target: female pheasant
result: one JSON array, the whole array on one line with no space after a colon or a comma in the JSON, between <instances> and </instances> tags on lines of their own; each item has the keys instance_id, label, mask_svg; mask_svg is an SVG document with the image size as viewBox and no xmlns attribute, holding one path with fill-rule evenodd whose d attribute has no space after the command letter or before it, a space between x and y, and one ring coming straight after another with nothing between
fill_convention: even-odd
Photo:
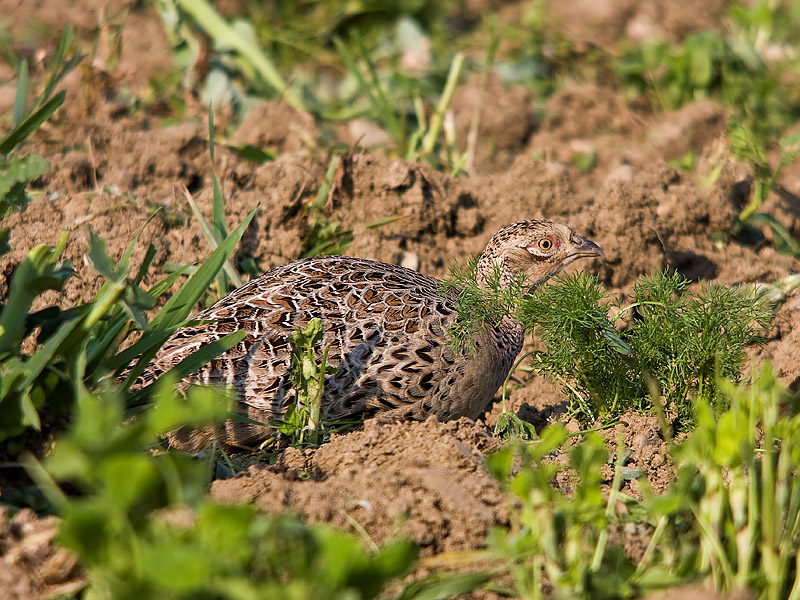
<instances>
[{"instance_id":1,"label":"female pheasant","mask_svg":"<svg viewBox=\"0 0 800 600\"><path fill-rule=\"evenodd\" d=\"M182 327L169 339L139 379L135 387L146 386L197 349L239 329L248 331L244 340L188 378L184 382L222 383L233 387L237 395L237 412L253 420L267 423L283 414L295 397L289 379L292 334L317 316L325 326L322 347L329 345L328 363L337 369L325 379L321 410L323 419L334 420L359 413L377 413L390 417L418 419L433 414L441 420L480 416L504 380L523 344L523 328L509 313L497 325L487 325L476 337L476 352L455 352L448 344L448 329L459 317L454 308L455 292L443 294L441 281L403 267L346 256L327 256L298 260L265 272L195 317L206 323ZM527 220L505 226L491 239L478 262L477 283L484 287L499 274L499 286L509 286L513 278L522 276L531 290L563 270L566 265L581 257L603 257L598 245L573 233L569 227L547 220ZM249 447L272 436L272 428L230 420L215 428L178 432L172 440L185 447L199 447L213 439L230 445Z\"/></svg>"}]
</instances>

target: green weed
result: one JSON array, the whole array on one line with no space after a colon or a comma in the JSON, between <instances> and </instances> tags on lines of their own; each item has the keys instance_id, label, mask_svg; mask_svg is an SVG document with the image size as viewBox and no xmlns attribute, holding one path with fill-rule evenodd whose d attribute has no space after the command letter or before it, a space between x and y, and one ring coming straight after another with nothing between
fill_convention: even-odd
<instances>
[{"instance_id":1,"label":"green weed","mask_svg":"<svg viewBox=\"0 0 800 600\"><path fill-rule=\"evenodd\" d=\"M123 385L126 389L150 361L158 349L178 326L183 324L222 266L254 215L255 208L245 221L212 252L207 261L192 274L148 324L144 312L152 309L158 296L167 291L182 273L175 272L145 292L140 285L155 253L154 247L149 249L136 275L129 278L129 263L138 236L116 263L107 254L104 243L94 235L90 236L89 262L107 280L92 301L65 311L54 307L31 313L30 309L35 298L49 289L60 290L72 272L71 267L58 261L68 237L63 233L58 247L43 245L35 247L17 269L12 280L8 299L0 315L0 439L20 435L29 427L41 429L40 413L46 406L48 417L55 419L71 411L80 390L95 388L104 377L138 359L128 372ZM215 356L238 342L244 332L237 332L184 361L173 369L176 374L187 375ZM38 329L37 348L31 355L22 354L21 341ZM138 342L119 352L119 344L135 327L145 332ZM133 394L132 403L139 402L147 391Z\"/></svg>"},{"instance_id":2,"label":"green weed","mask_svg":"<svg viewBox=\"0 0 800 600\"><path fill-rule=\"evenodd\" d=\"M30 135L37 131L63 103L66 96L64 91L53 94L56 87L61 81L80 61L82 57L78 53L67 59L67 54L72 43L72 36L69 29L64 32L53 62L51 74L40 95L29 104L30 95L27 60L19 61L17 89L12 114L12 128L0 141L0 219L4 218L10 211L23 208L27 204L26 187L49 170L49 163L41 156L34 154L12 156Z\"/></svg>"},{"instance_id":3,"label":"green weed","mask_svg":"<svg viewBox=\"0 0 800 600\"><path fill-rule=\"evenodd\" d=\"M768 47L794 43L791 30L786 28L788 7L778 3L759 1L746 8L733 4L729 10L726 30L721 32L705 32L688 35L681 44L672 46L662 41L647 42L627 53L618 63L617 74L636 94L652 94L656 104L667 110L675 109L697 99L716 97L736 112L737 118L751 128L762 143L795 119L800 113L800 97L784 75L797 71L798 59L789 52L781 59L765 59Z\"/></svg>"},{"instance_id":4,"label":"green weed","mask_svg":"<svg viewBox=\"0 0 800 600\"><path fill-rule=\"evenodd\" d=\"M193 86L202 87L205 98L217 105L233 100L240 105L246 101L246 94L238 83L243 77L255 91L267 96L278 96L299 110L304 110L304 103L300 95L288 85L269 56L259 45L251 23L243 19L229 24L206 0L160 0L157 4L168 36L176 50L180 65L189 77L201 55L202 42L194 30L197 25L210 39L218 58L204 82L189 82Z\"/></svg>"},{"instance_id":5,"label":"green weed","mask_svg":"<svg viewBox=\"0 0 800 600\"><path fill-rule=\"evenodd\" d=\"M87 570L88 585L82 596L89 598L291 598L365 599L377 596L387 581L403 574L417 557L413 544L399 540L367 555L358 539L325 526L306 526L293 516L266 517L251 506L223 506L208 499L209 465L181 453L145 450L156 447L159 439L179 425L201 425L224 418L230 401L211 388L193 387L184 400L173 392L174 377L165 377L156 384L153 407L133 422L126 421L124 397L112 389L104 389L95 394L81 392L72 430L56 442L53 454L43 466L29 458L29 469L62 518L58 541L78 555L81 566ZM68 495L58 485L68 485Z\"/></svg>"},{"instance_id":6,"label":"green weed","mask_svg":"<svg viewBox=\"0 0 800 600\"><path fill-rule=\"evenodd\" d=\"M637 500L619 491L624 480L642 476L625 465L627 453L623 441L618 439L613 477L605 492L602 469L609 459L604 440L591 433L574 446L565 445L568 435L561 424L547 427L538 441L525 444L518 442L488 457L487 467L512 498L512 523L510 529L495 529L488 538L489 552L479 556L483 560L496 559L492 574L511 572L517 587L509 593L526 598L636 598L651 590L702 580L721 593L737 588L751 589L759 599L795 598L800 591L800 570L797 565L800 536L800 482L792 475L800 447L800 420L797 398L788 397L769 365L765 365L750 387L720 384L731 407L716 416L707 401L698 401L697 427L684 441L670 448L670 456L680 468L676 481L662 494L653 496L644 477L638 480L643 499ZM625 529L646 531L646 549L633 560L621 547ZM566 464L557 456L567 454Z\"/></svg>"},{"instance_id":7,"label":"green weed","mask_svg":"<svg viewBox=\"0 0 800 600\"><path fill-rule=\"evenodd\" d=\"M476 260L465 267L452 270L452 280L443 285L442 293L452 296L459 319L449 330L449 344L454 351L475 352L474 333L487 325L496 325L505 313L515 315L528 333L537 334L544 348L531 353L533 370L560 383L571 403L570 410L587 425L599 417L606 419L630 410L648 411L651 407L651 386L653 382L682 429L692 426L695 399L703 399L721 411L723 398L718 394L718 378L738 382L747 346L761 342L772 311L755 289L703 284L698 292L688 291L690 282L679 274L656 273L635 282L633 302L626 306L609 304L606 290L595 277L581 274L557 279L524 297L525 281L513 282L509 289L500 288L498 272L483 288L476 284ZM609 310L616 309L615 319L625 324L618 329L609 319ZM507 426L520 430L519 424L504 421L501 429Z\"/></svg>"},{"instance_id":8,"label":"green weed","mask_svg":"<svg viewBox=\"0 0 800 600\"><path fill-rule=\"evenodd\" d=\"M730 150L733 156L750 164L753 170L753 183L750 200L740 214L733 230L739 231L743 229L761 226L771 230L776 249L780 252L800 256L800 244L786 228L783 224L772 216L759 210L771 192L775 190L782 170L794 161L800 153L800 134L791 134L781 137L778 141L778 163L773 167L768 160L765 146L759 141L751 128L745 125L733 125L728 137Z\"/></svg>"},{"instance_id":9,"label":"green weed","mask_svg":"<svg viewBox=\"0 0 800 600\"><path fill-rule=\"evenodd\" d=\"M288 437L291 446L301 446L305 444L315 445L319 443L324 425L320 419L321 399L326 375L335 373L336 369L327 364L329 346L324 347L319 364L316 358L315 349L323 340L322 320L314 317L302 331L299 327L290 340L292 348L292 357L290 371L290 380L296 395L294 403L289 406L281 419L275 422L276 429Z\"/></svg>"},{"instance_id":10,"label":"green weed","mask_svg":"<svg viewBox=\"0 0 800 600\"><path fill-rule=\"evenodd\" d=\"M693 421L695 401L702 400L720 410L724 408L724 397L719 395L718 378L738 382L745 357L744 348L762 340L771 315L769 308L752 289L703 284L698 292L688 291L689 281L678 274L658 273L635 282L633 303L617 307L616 319L626 324L618 331L608 319L605 290L593 276L580 275L557 279L554 285L545 286L522 303L520 317L528 330L537 329L545 349L534 353L532 363L535 370L562 383L576 413L586 422L632 410L649 410L651 403L648 381L654 380L666 406L675 412L679 426L686 429Z\"/></svg>"},{"instance_id":11,"label":"green weed","mask_svg":"<svg viewBox=\"0 0 800 600\"><path fill-rule=\"evenodd\" d=\"M616 504L625 500L618 494L621 483L622 453L618 452L617 469L611 489L605 497L601 490L602 470L608 459L605 441L596 434L590 434L579 444L568 450L569 464L566 468L552 460L551 454L565 452L561 448L568 436L562 425L554 425L546 428L538 441L526 444L520 442L488 457L487 468L521 505L519 510L513 512L511 530L494 529L487 540L491 555L503 558L516 581L516 593L525 598L542 598L549 589L549 596L559 598L617 598L632 597L637 590L631 578L636 568L625 555L620 544L608 544L608 531L616 527L619 517ZM551 482L562 469L572 474L569 494L557 490Z\"/></svg>"},{"instance_id":12,"label":"green weed","mask_svg":"<svg viewBox=\"0 0 800 600\"><path fill-rule=\"evenodd\" d=\"M60 257L68 237L63 233L56 248L46 245L36 246L16 269L7 300L0 313L0 441L19 435L27 428L41 429L40 409L63 383L58 375L62 368L60 354L65 351L63 342L87 315L74 316L71 327L59 326L60 310L29 312L35 297L48 290L60 290L72 271L69 264L60 262ZM43 344L31 357L24 356L20 350L22 340L33 332L36 327L43 327L38 340ZM65 407L58 402L52 402L48 409L53 417L63 414Z\"/></svg>"}]
</instances>

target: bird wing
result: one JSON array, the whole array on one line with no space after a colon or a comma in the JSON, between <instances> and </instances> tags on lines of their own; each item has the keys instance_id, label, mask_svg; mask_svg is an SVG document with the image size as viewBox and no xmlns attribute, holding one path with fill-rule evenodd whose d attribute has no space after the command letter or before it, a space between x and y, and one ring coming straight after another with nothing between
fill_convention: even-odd
<instances>
[{"instance_id":1,"label":"bird wing","mask_svg":"<svg viewBox=\"0 0 800 600\"><path fill-rule=\"evenodd\" d=\"M294 395L288 378L291 359L291 336L316 316L322 320L324 331L323 343L315 350L319 359L325 346L329 346L328 362L338 370L326 378L322 411L331 419L366 410L386 410L426 400L458 375L447 347L447 326L456 318L450 300L442 294L439 281L405 268L349 257L321 257L297 261L271 270L238 289L195 317L199 323L179 329L164 345L142 377L149 382L203 346L242 328L248 333L241 342L187 378L186 382L224 383L237 389L239 400L264 414L266 419L282 414Z\"/></svg>"}]
</instances>

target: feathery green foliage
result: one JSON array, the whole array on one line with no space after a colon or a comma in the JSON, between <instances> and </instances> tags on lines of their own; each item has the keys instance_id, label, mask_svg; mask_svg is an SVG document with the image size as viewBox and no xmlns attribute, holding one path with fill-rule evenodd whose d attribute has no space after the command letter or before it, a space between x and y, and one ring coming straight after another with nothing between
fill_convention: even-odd
<instances>
[{"instance_id":1,"label":"feathery green foliage","mask_svg":"<svg viewBox=\"0 0 800 600\"><path fill-rule=\"evenodd\" d=\"M635 282L633 303L618 307L616 318L626 325L618 331L608 319L605 290L593 276L581 275L559 278L552 285L544 286L521 304L520 318L528 330L538 329L544 348L534 354L533 365L538 372L563 382L574 409L587 422L633 409L646 411L651 405L649 379L655 381L667 407L675 411L680 427L688 427L693 421L695 399L701 399L721 411L725 402L718 392L718 380L738 381L745 358L744 348L762 340L771 315L770 309L753 288L730 287L704 283L698 292L688 291L689 281L677 274L659 272Z\"/></svg>"},{"instance_id":2,"label":"feathery green foliage","mask_svg":"<svg viewBox=\"0 0 800 600\"><path fill-rule=\"evenodd\" d=\"M630 358L631 350L619 337L608 320L608 309L600 303L606 299L606 293L595 277L580 275L573 278L557 279L552 285L544 286L521 304L519 315L527 330L532 332L537 326L545 350L533 353L533 365L538 372L562 382L569 397L578 412L588 416L612 414L619 409L644 407L638 403L642 382L637 379L636 366Z\"/></svg>"},{"instance_id":3,"label":"feathery green foliage","mask_svg":"<svg viewBox=\"0 0 800 600\"><path fill-rule=\"evenodd\" d=\"M485 327L498 325L506 314L514 314L521 297L527 287L523 278L518 278L510 282L507 286L501 285L501 272L499 268L493 269L485 286L479 286L477 282L478 257L473 257L464 265L455 265L450 272L450 279L442 282L439 290L442 295L451 299L459 319L450 327L448 343L451 350L456 352L464 351L474 353L477 349L476 335Z\"/></svg>"},{"instance_id":4,"label":"feathery green foliage","mask_svg":"<svg viewBox=\"0 0 800 600\"><path fill-rule=\"evenodd\" d=\"M442 285L442 292L453 300L459 319L450 329L449 346L455 351L476 351L476 333L486 326L497 325L506 313L518 319L528 333L538 333L544 349L532 352L532 366L537 372L560 382L572 404L571 410L588 424L598 417L609 417L632 409L646 412L652 405L650 382L654 380L668 407L675 411L680 425L688 428L693 421L693 402L698 397L719 409L718 380L738 381L745 357L744 347L760 342L772 314L766 302L759 298L755 289L703 284L699 292L688 292L689 281L680 275L659 272L634 283L634 301L628 306L615 306L624 325L619 331L608 318L610 306L606 290L595 277L582 274L559 278L527 295L524 280L501 286L497 271L484 288L476 283L476 259L466 266L452 270L452 279Z\"/></svg>"}]
</instances>

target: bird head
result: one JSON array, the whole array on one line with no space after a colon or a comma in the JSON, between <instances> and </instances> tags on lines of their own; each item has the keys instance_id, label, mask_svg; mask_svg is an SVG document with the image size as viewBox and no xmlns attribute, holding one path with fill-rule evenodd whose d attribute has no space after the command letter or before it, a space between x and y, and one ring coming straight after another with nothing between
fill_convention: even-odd
<instances>
[{"instance_id":1,"label":"bird head","mask_svg":"<svg viewBox=\"0 0 800 600\"><path fill-rule=\"evenodd\" d=\"M491 280L493 272L499 271L500 286L508 286L513 279L524 278L526 287L533 289L559 273L570 263L582 257L603 257L604 253L598 245L574 233L568 226L547 220L527 220L514 223L503 228L491 239L478 263L478 276L480 285L485 285Z\"/></svg>"}]
</instances>

